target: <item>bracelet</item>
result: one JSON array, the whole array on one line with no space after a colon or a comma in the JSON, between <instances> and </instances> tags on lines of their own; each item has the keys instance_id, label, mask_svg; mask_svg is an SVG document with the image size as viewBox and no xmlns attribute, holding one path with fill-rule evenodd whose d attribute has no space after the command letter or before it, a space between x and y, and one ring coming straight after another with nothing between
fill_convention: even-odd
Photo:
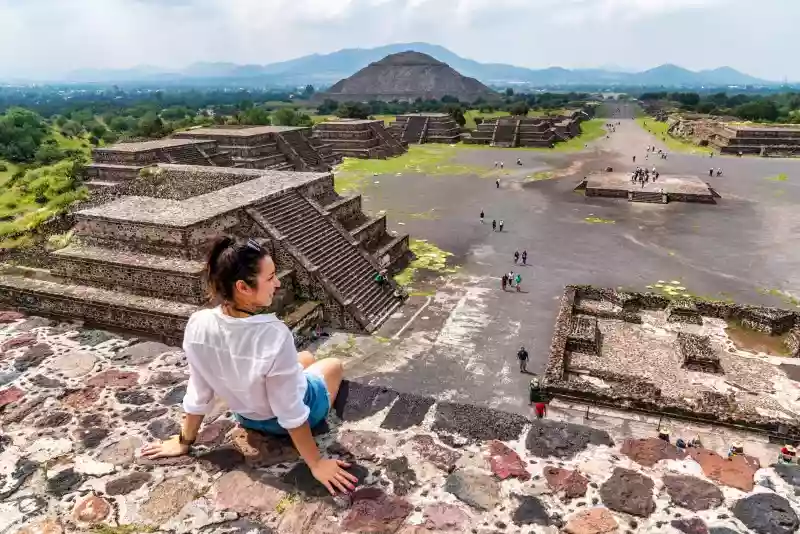
<instances>
[{"instance_id":1,"label":"bracelet","mask_svg":"<svg viewBox=\"0 0 800 534\"><path fill-rule=\"evenodd\" d=\"M196 438L191 440L187 440L184 436L182 430L181 430L178 436L178 440L181 445L187 445L191 447L195 442Z\"/></svg>"}]
</instances>

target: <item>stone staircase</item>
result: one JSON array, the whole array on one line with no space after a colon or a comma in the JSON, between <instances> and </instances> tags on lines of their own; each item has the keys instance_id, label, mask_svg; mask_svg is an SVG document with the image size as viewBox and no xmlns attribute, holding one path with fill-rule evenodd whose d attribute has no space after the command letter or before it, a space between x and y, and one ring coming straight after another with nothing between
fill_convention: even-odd
<instances>
[{"instance_id":1,"label":"stone staircase","mask_svg":"<svg viewBox=\"0 0 800 534\"><path fill-rule=\"evenodd\" d=\"M428 119L426 117L418 116L413 116L408 119L402 138L403 142L410 143L420 143L426 127Z\"/></svg>"},{"instance_id":2,"label":"stone staircase","mask_svg":"<svg viewBox=\"0 0 800 534\"><path fill-rule=\"evenodd\" d=\"M652 203L656 203L660 204L663 203L663 198L662 193L658 192L641 191L631 190L629 197L629 202Z\"/></svg>"},{"instance_id":3,"label":"stone staircase","mask_svg":"<svg viewBox=\"0 0 800 534\"><path fill-rule=\"evenodd\" d=\"M350 234L318 210L312 203L297 192L293 190L269 199L248 209L248 213L277 240L285 239L284 248L311 272L316 274L325 287L353 316L363 329L371 332L386 319L402 302L400 297L396 296L392 284L380 285L373 280L379 269L374 260L360 248Z\"/></svg>"},{"instance_id":4,"label":"stone staircase","mask_svg":"<svg viewBox=\"0 0 800 534\"><path fill-rule=\"evenodd\" d=\"M492 146L503 147L513 147L515 144L515 140L517 129L517 125L518 121L498 121L497 124L492 141Z\"/></svg>"},{"instance_id":5,"label":"stone staircase","mask_svg":"<svg viewBox=\"0 0 800 534\"><path fill-rule=\"evenodd\" d=\"M298 130L289 130L276 135L282 138L284 142L294 149L307 170L328 170L329 168L327 164L322 157L310 143L308 139Z\"/></svg>"},{"instance_id":6,"label":"stone staircase","mask_svg":"<svg viewBox=\"0 0 800 534\"><path fill-rule=\"evenodd\" d=\"M370 124L370 128L378 138L382 140L384 144L384 149L387 153L386 156L394 156L403 154L406 150L400 142L389 131L374 124Z\"/></svg>"},{"instance_id":7,"label":"stone staircase","mask_svg":"<svg viewBox=\"0 0 800 534\"><path fill-rule=\"evenodd\" d=\"M190 145L183 145L185 146L172 147L168 149L162 149L159 160L164 163L194 165L214 165L196 146Z\"/></svg>"}]
</instances>

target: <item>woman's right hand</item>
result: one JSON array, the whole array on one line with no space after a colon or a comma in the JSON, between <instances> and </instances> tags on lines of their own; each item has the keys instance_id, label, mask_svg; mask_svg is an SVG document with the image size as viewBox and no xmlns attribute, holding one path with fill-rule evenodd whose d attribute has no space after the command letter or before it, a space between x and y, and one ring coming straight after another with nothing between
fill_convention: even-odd
<instances>
[{"instance_id":1,"label":"woman's right hand","mask_svg":"<svg viewBox=\"0 0 800 534\"><path fill-rule=\"evenodd\" d=\"M358 481L357 477L344 470L351 465L341 460L327 459L320 459L314 466L310 467L312 473L315 478L327 488L331 495L335 495L337 490L346 493L355 489L355 485Z\"/></svg>"}]
</instances>

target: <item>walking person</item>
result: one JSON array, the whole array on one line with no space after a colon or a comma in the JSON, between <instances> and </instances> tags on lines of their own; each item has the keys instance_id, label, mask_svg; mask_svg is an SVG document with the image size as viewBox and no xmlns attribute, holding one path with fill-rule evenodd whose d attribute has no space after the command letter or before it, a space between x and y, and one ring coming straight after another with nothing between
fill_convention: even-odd
<instances>
[{"instance_id":1,"label":"walking person","mask_svg":"<svg viewBox=\"0 0 800 534\"><path fill-rule=\"evenodd\" d=\"M520 371L522 373L527 373L527 368L528 354L523 345L518 352L517 355L518 361L519 359Z\"/></svg>"},{"instance_id":2,"label":"walking person","mask_svg":"<svg viewBox=\"0 0 800 534\"><path fill-rule=\"evenodd\" d=\"M482 225L484 223L484 219L485 215L483 210L481 210L480 215L480 221Z\"/></svg>"},{"instance_id":3,"label":"walking person","mask_svg":"<svg viewBox=\"0 0 800 534\"><path fill-rule=\"evenodd\" d=\"M188 364L189 378L183 402L184 416L179 435L143 446L142 456L149 459L183 456L190 453L205 415L213 409L215 397L220 397L245 431L289 436L300 457L306 462L312 475L332 494L353 491L357 478L346 471L348 462L324 457L312 435L312 428L324 422L338 392L343 376L342 362L335 358L316 361L310 352L297 353L290 328L273 314L260 313L271 305L276 290L281 287L273 261L258 241L221 237L213 244L206 265L206 278L211 295L219 304L215 307L200 310L192 314L185 329L183 347Z\"/></svg>"},{"instance_id":4,"label":"walking person","mask_svg":"<svg viewBox=\"0 0 800 534\"><path fill-rule=\"evenodd\" d=\"M500 180L498 179L496 179L496 188L499 189L500 187Z\"/></svg>"},{"instance_id":5,"label":"walking person","mask_svg":"<svg viewBox=\"0 0 800 534\"><path fill-rule=\"evenodd\" d=\"M515 265L518 263L520 256L520 254L518 250L514 252L514 263Z\"/></svg>"},{"instance_id":6,"label":"walking person","mask_svg":"<svg viewBox=\"0 0 800 534\"><path fill-rule=\"evenodd\" d=\"M547 408L547 404L546 402L542 402L540 401L535 403L535 411L537 419L543 419L546 415Z\"/></svg>"},{"instance_id":7,"label":"walking person","mask_svg":"<svg viewBox=\"0 0 800 534\"><path fill-rule=\"evenodd\" d=\"M501 232L503 231L504 223L503 219L502 221L501 219L499 222L499 227L498 231Z\"/></svg>"},{"instance_id":8,"label":"walking person","mask_svg":"<svg viewBox=\"0 0 800 534\"><path fill-rule=\"evenodd\" d=\"M527 252L525 249L522 253L521 257L522 259L522 264L525 265L527 264Z\"/></svg>"},{"instance_id":9,"label":"walking person","mask_svg":"<svg viewBox=\"0 0 800 534\"><path fill-rule=\"evenodd\" d=\"M521 283L522 279L521 274L516 274L514 280L517 292L521 292Z\"/></svg>"},{"instance_id":10,"label":"walking person","mask_svg":"<svg viewBox=\"0 0 800 534\"><path fill-rule=\"evenodd\" d=\"M496 231L496 227L497 225L496 220L493 220L492 223L492 227L493 231Z\"/></svg>"},{"instance_id":11,"label":"walking person","mask_svg":"<svg viewBox=\"0 0 800 534\"><path fill-rule=\"evenodd\" d=\"M709 177L713 177L714 170L712 167L709 171Z\"/></svg>"},{"instance_id":12,"label":"walking person","mask_svg":"<svg viewBox=\"0 0 800 534\"><path fill-rule=\"evenodd\" d=\"M500 164L500 169L503 169L504 167L504 162L501 161Z\"/></svg>"},{"instance_id":13,"label":"walking person","mask_svg":"<svg viewBox=\"0 0 800 534\"><path fill-rule=\"evenodd\" d=\"M508 275L504 273L502 277L502 288L505 292L508 284Z\"/></svg>"}]
</instances>

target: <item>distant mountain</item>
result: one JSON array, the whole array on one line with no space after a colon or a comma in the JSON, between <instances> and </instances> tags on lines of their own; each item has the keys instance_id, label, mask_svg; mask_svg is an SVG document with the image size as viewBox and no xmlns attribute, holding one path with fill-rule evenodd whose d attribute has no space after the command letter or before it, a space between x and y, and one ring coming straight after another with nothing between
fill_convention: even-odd
<instances>
[{"instance_id":1,"label":"distant mountain","mask_svg":"<svg viewBox=\"0 0 800 534\"><path fill-rule=\"evenodd\" d=\"M745 85L774 85L775 82L759 79L728 67L694 72L672 64L663 65L641 72L633 72L604 69L567 69L559 67L533 69L498 63L483 63L462 57L439 45L419 42L387 45L368 49L345 49L327 54L314 54L286 61L265 65L241 65L223 62L194 64L182 70L170 71L148 66L122 70L103 70L93 69L74 72L66 78L69 82L162 82L196 84L296 86L310 84L320 87L330 86L388 55L409 51L423 53L447 64L464 76L475 78L486 84L501 86L512 84L525 84L536 87L590 86L607 87L617 86L686 87Z\"/></svg>"}]
</instances>

